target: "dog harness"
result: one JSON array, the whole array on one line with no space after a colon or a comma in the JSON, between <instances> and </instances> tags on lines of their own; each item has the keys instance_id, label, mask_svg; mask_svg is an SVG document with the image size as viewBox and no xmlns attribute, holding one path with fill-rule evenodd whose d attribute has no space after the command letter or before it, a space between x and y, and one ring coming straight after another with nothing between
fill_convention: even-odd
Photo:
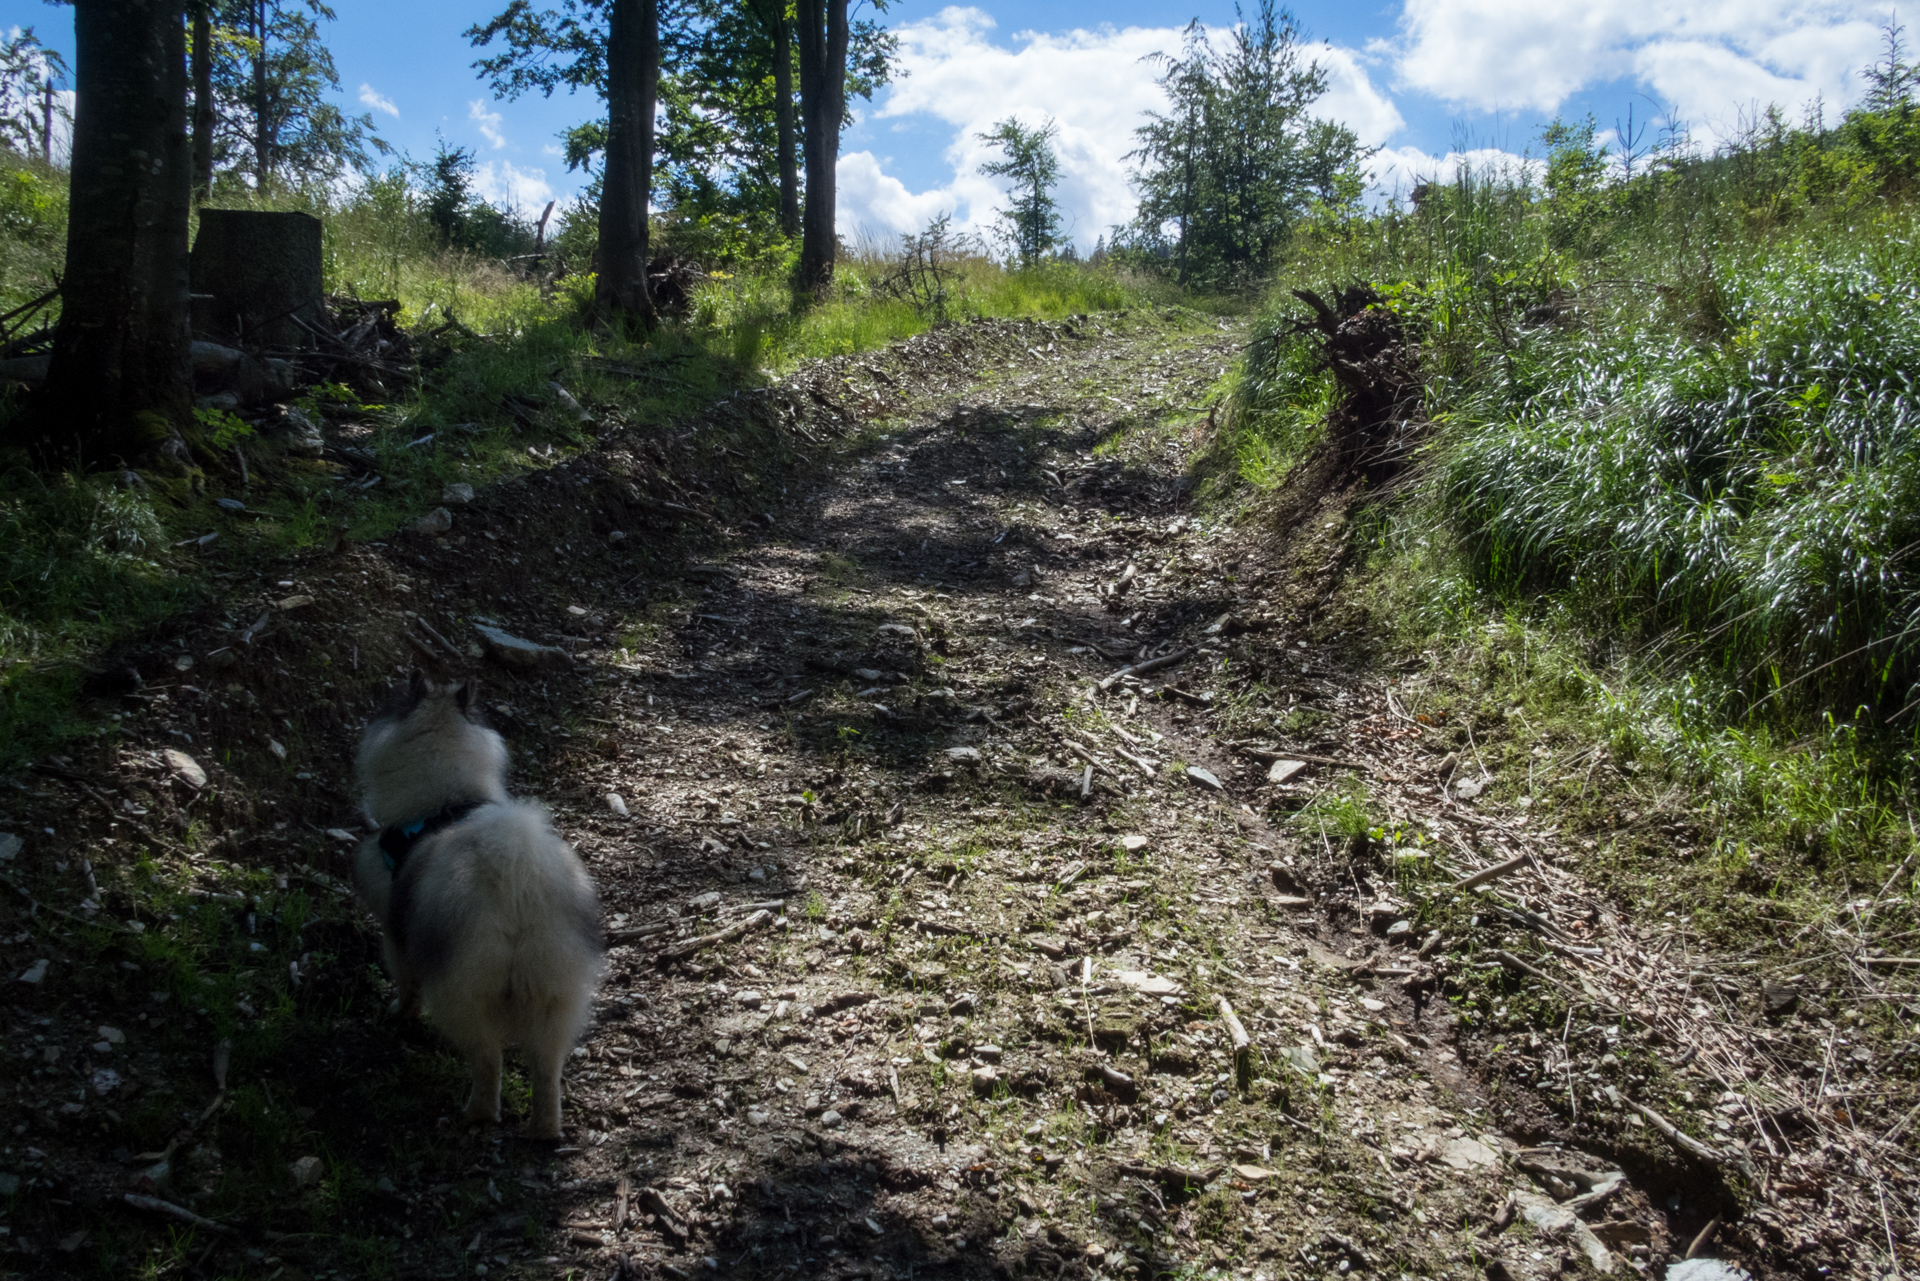
<instances>
[{"instance_id":1,"label":"dog harness","mask_svg":"<svg viewBox=\"0 0 1920 1281\"><path fill-rule=\"evenodd\" d=\"M427 817L408 823L389 826L381 831L379 842L383 860L388 870L396 873L413 847L422 840L460 821L489 802L472 801L448 805Z\"/></svg>"}]
</instances>

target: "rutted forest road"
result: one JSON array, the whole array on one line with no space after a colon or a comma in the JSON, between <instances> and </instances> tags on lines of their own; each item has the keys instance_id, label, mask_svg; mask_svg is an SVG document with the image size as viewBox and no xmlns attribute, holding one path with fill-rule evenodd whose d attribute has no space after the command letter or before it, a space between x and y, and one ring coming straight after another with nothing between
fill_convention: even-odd
<instances>
[{"instance_id":1,"label":"rutted forest road","mask_svg":"<svg viewBox=\"0 0 1920 1281\"><path fill-rule=\"evenodd\" d=\"M695 564L636 561L644 505L601 502L636 443L624 436L460 511L453 537L340 549L244 590L160 648L190 661L147 687L103 761L54 763L15 799L46 905L163 935L171 916L137 906L147 872L113 860L148 836L230 923L236 948L293 920L293 1000L306 1031L253 1049L211 1121L210 1016L166 995L158 944L117 934L87 953L68 922L10 904L5 958L16 975L53 949L47 978L15 993L10 1039L35 1067L8 1091L10 1170L24 1170L6 1272L67 1274L111 1243L121 1276L158 1264L218 1276L1157 1277L1658 1275L1717 1217L1704 1249L1770 1276L1778 1259L1845 1270L1884 1225L1876 1175L1792 1146L1741 1091L1814 1048L1703 1002L1669 936L1626 918L1579 879L1581 845L1515 808L1478 803L1473 744L1420 710L1425 668L1380 671L1319 609L1346 538L1339 495L1229 527L1195 520L1189 469L1245 335L1234 322L1136 314L1051 325L994 324L983 369L936 360L953 329L841 364L867 421L763 515L714 532ZM596 1019L567 1069L566 1145L557 1151L458 1124L463 1073L429 1030L384 1013L372 929L345 905L351 746L371 705L360 692L404 669L419 650L440 676L476 674L515 759L514 789L547 802L598 880L612 944ZM137 1247L127 1187L241 1229ZM567 652L512 669L468 646L479 622ZM312 908L222 897L223 876L264 868ZM209 661L261 612L282 620L237 669ZM282 756L284 789L224 777L239 753ZM1692 1155L1661 1135L1676 1097L1696 1103ZM149 1095L174 1119L136 1139L121 1124ZM214 778L184 785L164 748L185 748ZM1377 816L1373 834L1340 829L1341 806ZM169 1124L190 1127L142 1184ZM1770 1151L1757 1199L1734 1187ZM1790 1201L1793 1182L1830 1188L1821 1204ZM1484 995L1471 1027L1449 996ZM270 998L236 992L243 1017Z\"/></svg>"}]
</instances>

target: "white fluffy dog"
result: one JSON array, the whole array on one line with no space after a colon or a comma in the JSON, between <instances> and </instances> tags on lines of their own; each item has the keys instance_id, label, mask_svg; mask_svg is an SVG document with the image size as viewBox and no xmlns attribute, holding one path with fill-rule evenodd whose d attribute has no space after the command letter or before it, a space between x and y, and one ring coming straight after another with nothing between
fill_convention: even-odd
<instances>
[{"instance_id":1,"label":"white fluffy dog","mask_svg":"<svg viewBox=\"0 0 1920 1281\"><path fill-rule=\"evenodd\" d=\"M362 844L355 858L358 898L384 925L386 958L405 1012L424 1012L471 1062L472 1088L465 1115L473 1120L498 1123L502 1049L517 1043L527 1059L534 1086L529 1136L554 1140L561 1135L561 1066L585 1026L601 971L603 945L596 892L580 859L554 830L544 807L511 799L504 788L507 751L499 735L476 720L474 682L437 687L416 671L364 733L356 764L367 816L383 830Z\"/></svg>"}]
</instances>

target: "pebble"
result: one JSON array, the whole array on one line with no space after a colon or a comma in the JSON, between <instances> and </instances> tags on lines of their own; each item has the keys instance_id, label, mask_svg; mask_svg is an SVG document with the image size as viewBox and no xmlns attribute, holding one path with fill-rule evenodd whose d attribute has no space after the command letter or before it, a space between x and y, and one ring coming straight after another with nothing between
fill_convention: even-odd
<instances>
[{"instance_id":1,"label":"pebble","mask_svg":"<svg viewBox=\"0 0 1920 1281\"><path fill-rule=\"evenodd\" d=\"M319 1182L324 1174L324 1167L320 1157L309 1155L300 1158L291 1163L288 1168L290 1182L293 1188L297 1190L313 1186Z\"/></svg>"},{"instance_id":2,"label":"pebble","mask_svg":"<svg viewBox=\"0 0 1920 1281\"><path fill-rule=\"evenodd\" d=\"M163 761L170 772L196 790L205 787L208 781L208 777L204 769L189 755L176 749L168 748L161 752Z\"/></svg>"},{"instance_id":3,"label":"pebble","mask_svg":"<svg viewBox=\"0 0 1920 1281\"><path fill-rule=\"evenodd\" d=\"M838 1129L844 1122L844 1118L840 1112L829 1108L819 1116L819 1122L823 1129Z\"/></svg>"},{"instance_id":4,"label":"pebble","mask_svg":"<svg viewBox=\"0 0 1920 1281\"><path fill-rule=\"evenodd\" d=\"M1147 847L1149 843L1149 838L1143 835L1124 835L1120 841L1122 848L1129 853L1135 853Z\"/></svg>"},{"instance_id":5,"label":"pebble","mask_svg":"<svg viewBox=\"0 0 1920 1281\"><path fill-rule=\"evenodd\" d=\"M50 963L48 959L43 958L33 961L28 968L18 976L18 981L31 985L37 985L43 981L47 973Z\"/></svg>"},{"instance_id":6,"label":"pebble","mask_svg":"<svg viewBox=\"0 0 1920 1281\"><path fill-rule=\"evenodd\" d=\"M1267 777L1269 782L1278 784L1287 782L1306 768L1306 762L1283 758L1274 760L1269 769Z\"/></svg>"},{"instance_id":7,"label":"pebble","mask_svg":"<svg viewBox=\"0 0 1920 1281\"><path fill-rule=\"evenodd\" d=\"M616 792L610 792L606 794L605 801L608 809L617 816L624 818L630 816L629 809L623 798Z\"/></svg>"},{"instance_id":8,"label":"pebble","mask_svg":"<svg viewBox=\"0 0 1920 1281\"><path fill-rule=\"evenodd\" d=\"M24 843L22 838L12 833L0 832L0 862L8 862L16 858L23 848Z\"/></svg>"},{"instance_id":9,"label":"pebble","mask_svg":"<svg viewBox=\"0 0 1920 1281\"><path fill-rule=\"evenodd\" d=\"M444 504L464 505L473 502L475 495L473 485L463 482L455 482L445 485L439 501Z\"/></svg>"},{"instance_id":10,"label":"pebble","mask_svg":"<svg viewBox=\"0 0 1920 1281\"><path fill-rule=\"evenodd\" d=\"M1209 770L1198 766L1188 766L1186 770L1187 776L1196 782L1213 790L1219 791L1224 790L1221 780Z\"/></svg>"},{"instance_id":11,"label":"pebble","mask_svg":"<svg viewBox=\"0 0 1920 1281\"><path fill-rule=\"evenodd\" d=\"M104 1041L114 1045L119 1045L124 1043L126 1039L124 1032L120 1029L106 1025L102 1025L97 1028L97 1033Z\"/></svg>"},{"instance_id":12,"label":"pebble","mask_svg":"<svg viewBox=\"0 0 1920 1281\"><path fill-rule=\"evenodd\" d=\"M1484 790L1484 783L1480 780L1472 778L1463 778L1456 781L1454 785L1454 793L1460 799L1474 799L1481 795Z\"/></svg>"},{"instance_id":13,"label":"pebble","mask_svg":"<svg viewBox=\"0 0 1920 1281\"><path fill-rule=\"evenodd\" d=\"M119 1088L122 1083L122 1076L116 1071L109 1068L100 1068L91 1075L91 1085L97 1095L106 1096Z\"/></svg>"}]
</instances>

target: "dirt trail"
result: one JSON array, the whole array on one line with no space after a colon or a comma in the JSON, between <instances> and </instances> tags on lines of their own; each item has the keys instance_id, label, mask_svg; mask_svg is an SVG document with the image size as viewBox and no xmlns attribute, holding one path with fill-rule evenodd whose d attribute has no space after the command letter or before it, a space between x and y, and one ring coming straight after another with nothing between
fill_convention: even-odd
<instances>
[{"instance_id":1,"label":"dirt trail","mask_svg":"<svg viewBox=\"0 0 1920 1281\"><path fill-rule=\"evenodd\" d=\"M1370 671L1360 644L1310 614L1342 539L1338 501L1227 531L1194 518L1188 463L1211 429L1206 397L1238 357L1239 328L1189 316L1007 329L983 371L854 359L838 372L870 423L781 507L718 537L703 564L634 564L598 514L536 561L543 495L602 490L601 456L486 500L473 519L489 541L368 549L313 591L348 591L358 570L368 611L410 604L439 631L476 617L572 651L572 662L514 676L466 654L441 666L484 674L490 714L514 747L517 788L548 802L598 879L614 945L595 1023L568 1068L568 1145L555 1152L455 1126L459 1073L429 1034L359 1006L332 1021L308 1063L278 1067L358 1168L355 1238L380 1240L397 1275L854 1277L1202 1275L1550 1276L1604 1267L1656 1276L1711 1218L1737 1214L1721 1136L1687 1158L1621 1100L1668 1074L1616 1006L1738 1079L1740 1047L1703 1023L1625 923L1563 866L1555 834L1475 807L1471 750L1418 714L1419 674ZM217 1256L222 1275L354 1275L349 1254L273 1237ZM312 768L288 844L349 819L344 757ZM366 927L332 924L324 939L346 974L374 955ZM1390 823L1370 833L1340 826L1357 778ZM1550 977L1483 917L1577 968ZM403 620L344 623L391 633L369 665L401 663ZM1474 1027L1453 1012L1463 985L1500 994ZM1606 1119L1583 1130L1539 1102L1557 1091ZM1556 1065L1539 1080L1501 1072L1523 1043ZM1443 892L1452 878L1520 857L1484 891ZM1538 1023L1541 988L1575 996L1557 1027ZM349 1073L389 1111L355 1121ZM346 709L320 740L343 752L358 725ZM326 848L309 879L333 887L345 859ZM1727 1255L1769 1244L1749 1214ZM1479 927L1479 954L1448 957Z\"/></svg>"}]
</instances>

